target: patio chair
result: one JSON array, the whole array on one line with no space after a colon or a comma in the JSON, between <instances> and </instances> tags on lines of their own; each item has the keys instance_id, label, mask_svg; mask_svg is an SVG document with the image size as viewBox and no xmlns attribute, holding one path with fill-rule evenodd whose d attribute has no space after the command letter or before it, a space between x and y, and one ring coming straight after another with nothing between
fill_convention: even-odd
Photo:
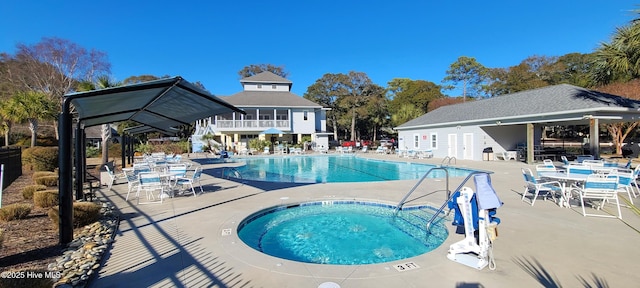
<instances>
[{"instance_id":1,"label":"patio chair","mask_svg":"<svg viewBox=\"0 0 640 288\"><path fill-rule=\"evenodd\" d=\"M585 160L593 160L595 159L593 155L579 155L576 157L576 161L577 163L581 163Z\"/></svg>"},{"instance_id":2,"label":"patio chair","mask_svg":"<svg viewBox=\"0 0 640 288\"><path fill-rule=\"evenodd\" d=\"M587 165L593 167L604 167L605 165L605 164L604 160L597 160L589 159L585 159L580 163L583 165Z\"/></svg>"},{"instance_id":3,"label":"patio chair","mask_svg":"<svg viewBox=\"0 0 640 288\"><path fill-rule=\"evenodd\" d=\"M632 186L634 186L636 188L633 193L636 198L639 196L640 196L640 187L638 181L640 181L640 164L633 169L633 177Z\"/></svg>"},{"instance_id":4,"label":"patio chair","mask_svg":"<svg viewBox=\"0 0 640 288\"><path fill-rule=\"evenodd\" d=\"M175 186L176 179L181 177L185 177L187 172L187 168L185 164L173 164L168 166L168 171L166 172L170 175L168 178L168 183L166 183L168 187L172 187ZM172 184L171 182L173 182L173 186Z\"/></svg>"},{"instance_id":5,"label":"patio chair","mask_svg":"<svg viewBox=\"0 0 640 288\"><path fill-rule=\"evenodd\" d=\"M571 163L564 154L563 156L562 154L561 159L562 163L565 165L570 165Z\"/></svg>"},{"instance_id":6,"label":"patio chair","mask_svg":"<svg viewBox=\"0 0 640 288\"><path fill-rule=\"evenodd\" d=\"M194 188L194 183L195 185L196 183L200 190L200 193L204 193L200 180L202 172L202 168L197 166L194 172L191 176L192 177L178 177L176 181L176 185L180 185L182 187L185 185L189 185L194 197L198 196L197 195Z\"/></svg>"},{"instance_id":7,"label":"patio chair","mask_svg":"<svg viewBox=\"0 0 640 288\"><path fill-rule=\"evenodd\" d=\"M137 174L134 169L134 171L127 173L126 176L127 181L128 185L128 191L126 196L125 201L128 201L130 194L135 188L137 191L137 187L139 183L139 180ZM146 171L144 172L148 172L150 171Z\"/></svg>"},{"instance_id":8,"label":"patio chair","mask_svg":"<svg viewBox=\"0 0 640 288\"><path fill-rule=\"evenodd\" d=\"M110 190L115 182L120 179L122 179L126 177L127 176L123 173L125 172L116 174L115 172L110 169L108 165L104 165L103 167L104 167L106 171L109 178L108 185L108 189Z\"/></svg>"},{"instance_id":9,"label":"patio chair","mask_svg":"<svg viewBox=\"0 0 640 288\"><path fill-rule=\"evenodd\" d=\"M136 198L137 196L137 204L140 204L140 192L144 190L146 198L149 202L143 202L143 204L157 202L162 203L164 198L166 198L170 195L165 194L164 189L164 185L161 180L160 174L157 172L142 172L138 174L139 183L137 187ZM156 195L153 194L157 191L158 200L156 200Z\"/></svg>"},{"instance_id":10,"label":"patio chair","mask_svg":"<svg viewBox=\"0 0 640 288\"><path fill-rule=\"evenodd\" d=\"M634 170L621 168L615 171L618 177L618 188L619 192L626 192L632 205L633 205L633 199L631 199L635 197L635 191L633 185L634 180L635 182L634 174Z\"/></svg>"},{"instance_id":11,"label":"patio chair","mask_svg":"<svg viewBox=\"0 0 640 288\"><path fill-rule=\"evenodd\" d=\"M540 174L546 172L558 172L557 168L554 166L549 166L545 164L537 164L535 168L539 178L540 176Z\"/></svg>"},{"instance_id":12,"label":"patio chair","mask_svg":"<svg viewBox=\"0 0 640 288\"><path fill-rule=\"evenodd\" d=\"M545 196L544 200L546 201L546 197L550 195L556 202L555 194L562 191L562 184L558 181L551 181L545 182L535 178L530 168L521 168L525 183L524 187L525 187L521 200L524 201L528 193L530 192L534 195L531 199L531 206L533 206L540 192L545 192Z\"/></svg>"},{"instance_id":13,"label":"patio chair","mask_svg":"<svg viewBox=\"0 0 640 288\"><path fill-rule=\"evenodd\" d=\"M592 167L585 165L571 164L566 167L567 174L573 174L571 173L578 174L586 174L588 175L593 173Z\"/></svg>"},{"instance_id":14,"label":"patio chair","mask_svg":"<svg viewBox=\"0 0 640 288\"><path fill-rule=\"evenodd\" d=\"M383 146L378 146L376 150L376 153L379 154L385 154L385 150Z\"/></svg>"},{"instance_id":15,"label":"patio chair","mask_svg":"<svg viewBox=\"0 0 640 288\"><path fill-rule=\"evenodd\" d=\"M269 155L270 153L270 149L267 145L265 148L264 146L263 153L265 155Z\"/></svg>"},{"instance_id":16,"label":"patio chair","mask_svg":"<svg viewBox=\"0 0 640 288\"><path fill-rule=\"evenodd\" d=\"M362 153L368 153L368 146L366 145L364 145L361 150Z\"/></svg>"},{"instance_id":17,"label":"patio chair","mask_svg":"<svg viewBox=\"0 0 640 288\"><path fill-rule=\"evenodd\" d=\"M555 165L551 159L545 159L544 158L543 163L546 167L555 168Z\"/></svg>"},{"instance_id":18,"label":"patio chair","mask_svg":"<svg viewBox=\"0 0 640 288\"><path fill-rule=\"evenodd\" d=\"M587 176L587 178L583 185L572 184L570 190L572 194L577 194L579 197L582 209L583 216L616 218L616 215L601 213L587 213L585 207L587 201L596 210L603 210L605 204L609 203L613 203L617 210L617 218L622 219L620 205L618 195L618 178L616 174L603 175L593 174Z\"/></svg>"}]
</instances>

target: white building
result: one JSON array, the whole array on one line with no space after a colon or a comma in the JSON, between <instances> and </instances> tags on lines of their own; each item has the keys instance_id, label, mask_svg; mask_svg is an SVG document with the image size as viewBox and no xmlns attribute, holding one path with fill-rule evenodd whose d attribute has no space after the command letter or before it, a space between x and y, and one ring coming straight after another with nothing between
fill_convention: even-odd
<instances>
[{"instance_id":1,"label":"white building","mask_svg":"<svg viewBox=\"0 0 640 288\"><path fill-rule=\"evenodd\" d=\"M255 138L287 144L302 144L303 137L309 136L311 140L310 144L316 147L328 147L328 137L331 133L326 133L326 114L327 108L290 92L292 85L291 81L267 71L240 80L244 90L231 96L219 98L243 110L247 114L235 113L223 114L196 122L196 130L193 139L197 139L208 132L220 137L219 141L228 149L234 149L248 148L249 141ZM262 132L272 128L276 129L282 132L277 134L266 134Z\"/></svg>"},{"instance_id":2,"label":"white building","mask_svg":"<svg viewBox=\"0 0 640 288\"><path fill-rule=\"evenodd\" d=\"M537 148L541 144L542 130L545 126L585 125L590 127L590 135L599 135L599 124L640 121L640 101L595 91L567 84L560 84L486 99L445 106L436 109L394 128L398 133L398 145L399 149L430 150L436 158L454 157L458 159L473 160L483 160L483 149L491 146L494 152L516 151L520 145L527 151L526 162L533 162ZM589 145L592 155L599 155L599 137L589 137Z\"/></svg>"}]
</instances>

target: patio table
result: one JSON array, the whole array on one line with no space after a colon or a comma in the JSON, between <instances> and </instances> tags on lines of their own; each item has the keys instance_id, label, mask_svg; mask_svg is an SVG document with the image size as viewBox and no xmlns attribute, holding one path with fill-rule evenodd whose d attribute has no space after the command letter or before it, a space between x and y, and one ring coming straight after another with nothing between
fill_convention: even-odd
<instances>
[{"instance_id":1,"label":"patio table","mask_svg":"<svg viewBox=\"0 0 640 288\"><path fill-rule=\"evenodd\" d=\"M588 174L571 173L555 172L540 172L539 175L542 178L550 179L555 180L561 183L561 197L558 204L562 207L570 208L570 204L571 194L569 189L567 189L567 184L576 183L581 183L586 181Z\"/></svg>"}]
</instances>

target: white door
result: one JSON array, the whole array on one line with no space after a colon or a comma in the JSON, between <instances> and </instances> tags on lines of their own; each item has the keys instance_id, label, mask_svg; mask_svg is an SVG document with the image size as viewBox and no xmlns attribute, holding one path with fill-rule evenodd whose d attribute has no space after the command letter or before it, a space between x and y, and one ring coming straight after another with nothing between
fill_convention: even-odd
<instances>
[{"instance_id":1,"label":"white door","mask_svg":"<svg viewBox=\"0 0 640 288\"><path fill-rule=\"evenodd\" d=\"M457 159L457 134L448 134L448 155L446 156L452 157L456 157Z\"/></svg>"},{"instance_id":2,"label":"white door","mask_svg":"<svg viewBox=\"0 0 640 288\"><path fill-rule=\"evenodd\" d=\"M463 159L469 160L473 160L474 151L473 150L473 133L464 133L463 136Z\"/></svg>"}]
</instances>

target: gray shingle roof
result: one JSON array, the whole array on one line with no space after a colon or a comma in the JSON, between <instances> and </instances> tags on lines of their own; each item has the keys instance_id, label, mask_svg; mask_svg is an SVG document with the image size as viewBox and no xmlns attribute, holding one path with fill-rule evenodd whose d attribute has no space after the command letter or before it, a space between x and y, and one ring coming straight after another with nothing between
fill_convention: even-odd
<instances>
[{"instance_id":1,"label":"gray shingle roof","mask_svg":"<svg viewBox=\"0 0 640 288\"><path fill-rule=\"evenodd\" d=\"M292 84L292 81L277 75L271 72L267 71L264 71L260 73L249 77L244 78L239 81L242 83L259 83L280 84Z\"/></svg>"},{"instance_id":2,"label":"gray shingle roof","mask_svg":"<svg viewBox=\"0 0 640 288\"><path fill-rule=\"evenodd\" d=\"M436 125L444 125L448 123L476 123L506 119L524 119L531 118L531 122L543 122L534 119L540 119L543 114L545 121L552 119L559 121L562 117L566 117L571 113L580 113L585 114L605 111L612 112L637 112L640 107L640 101L591 90L567 84L560 84L486 99L445 106L436 109L396 127L401 130L405 128Z\"/></svg>"},{"instance_id":3,"label":"gray shingle roof","mask_svg":"<svg viewBox=\"0 0 640 288\"><path fill-rule=\"evenodd\" d=\"M219 97L222 99L232 105L239 107L299 107L318 108L322 108L322 106L309 100L292 93L284 91L243 91L227 97Z\"/></svg>"}]
</instances>

